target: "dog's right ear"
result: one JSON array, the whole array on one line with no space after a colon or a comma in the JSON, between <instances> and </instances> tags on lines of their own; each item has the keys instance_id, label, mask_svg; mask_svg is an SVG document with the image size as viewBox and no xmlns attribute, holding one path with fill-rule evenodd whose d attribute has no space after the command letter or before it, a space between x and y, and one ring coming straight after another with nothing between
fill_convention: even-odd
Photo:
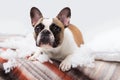
<instances>
[{"instance_id":1,"label":"dog's right ear","mask_svg":"<svg viewBox=\"0 0 120 80\"><path fill-rule=\"evenodd\" d=\"M42 14L38 8L34 7L32 7L30 11L31 22L33 26L37 23L39 19L43 17Z\"/></svg>"},{"instance_id":2,"label":"dog's right ear","mask_svg":"<svg viewBox=\"0 0 120 80\"><path fill-rule=\"evenodd\" d=\"M71 13L71 9L68 7L66 7L62 9L57 16L58 19L62 22L65 27L67 27L70 23Z\"/></svg>"}]
</instances>

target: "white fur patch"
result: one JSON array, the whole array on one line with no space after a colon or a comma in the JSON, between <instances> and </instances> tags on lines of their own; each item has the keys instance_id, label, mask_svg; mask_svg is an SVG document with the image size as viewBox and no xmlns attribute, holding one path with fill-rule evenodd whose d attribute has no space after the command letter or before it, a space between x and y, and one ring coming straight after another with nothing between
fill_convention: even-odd
<instances>
[{"instance_id":1,"label":"white fur patch","mask_svg":"<svg viewBox=\"0 0 120 80\"><path fill-rule=\"evenodd\" d=\"M52 18L44 18L42 22L42 24L46 25L45 26L45 29L49 30L49 27L53 22Z\"/></svg>"}]
</instances>

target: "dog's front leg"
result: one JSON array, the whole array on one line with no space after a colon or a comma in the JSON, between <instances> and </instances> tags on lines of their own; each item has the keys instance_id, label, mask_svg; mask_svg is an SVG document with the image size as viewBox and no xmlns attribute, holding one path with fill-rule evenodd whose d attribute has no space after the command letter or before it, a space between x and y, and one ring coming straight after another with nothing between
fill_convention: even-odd
<instances>
[{"instance_id":1,"label":"dog's front leg","mask_svg":"<svg viewBox=\"0 0 120 80\"><path fill-rule=\"evenodd\" d=\"M60 64L59 68L63 71L67 71L71 69L72 63L71 61L72 55L68 55Z\"/></svg>"},{"instance_id":2,"label":"dog's front leg","mask_svg":"<svg viewBox=\"0 0 120 80\"><path fill-rule=\"evenodd\" d=\"M29 60L33 61L37 60L38 57L41 56L39 57L43 56L44 52L41 48L37 47L34 52L35 53L31 54L31 57L30 55Z\"/></svg>"},{"instance_id":3,"label":"dog's front leg","mask_svg":"<svg viewBox=\"0 0 120 80\"><path fill-rule=\"evenodd\" d=\"M32 54L31 55L29 58L29 60L33 61L38 59L36 58L40 55L41 51L39 50L37 50Z\"/></svg>"},{"instance_id":4,"label":"dog's front leg","mask_svg":"<svg viewBox=\"0 0 120 80\"><path fill-rule=\"evenodd\" d=\"M46 52L41 49L37 49L34 54L30 57L29 56L29 60L34 61L38 61L42 63L47 62L48 62L48 61L52 63L52 62L49 57L46 53L44 53Z\"/></svg>"},{"instance_id":5,"label":"dog's front leg","mask_svg":"<svg viewBox=\"0 0 120 80\"><path fill-rule=\"evenodd\" d=\"M60 69L63 71L68 71L71 67L75 68L79 66L82 67L89 67L93 68L94 66L94 53L93 55L92 50L86 47L82 46L81 48L76 49L73 53L69 55L62 61L60 65Z\"/></svg>"}]
</instances>

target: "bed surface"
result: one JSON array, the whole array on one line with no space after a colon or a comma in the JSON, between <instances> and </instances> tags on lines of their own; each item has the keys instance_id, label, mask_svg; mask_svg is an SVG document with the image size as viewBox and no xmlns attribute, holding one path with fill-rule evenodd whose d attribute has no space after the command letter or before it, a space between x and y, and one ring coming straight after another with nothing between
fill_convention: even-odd
<instances>
[{"instance_id":1,"label":"bed surface","mask_svg":"<svg viewBox=\"0 0 120 80\"><path fill-rule=\"evenodd\" d=\"M0 80L120 80L120 63L118 62L111 62L97 61L96 60L95 65L96 63L95 68L81 68L79 67L75 69L71 69L71 70L67 72L63 72L58 68L59 62L54 61L54 63L53 64L48 62L47 62L43 64L39 63L41 62L34 61L36 62L26 60L24 59L18 59L17 62L21 65L13 69L10 73L6 74L4 72L2 67L2 63L6 62L8 60L5 60L0 57ZM4 41L3 40L10 37L8 36L2 36L1 38L0 36L0 41Z\"/></svg>"}]
</instances>

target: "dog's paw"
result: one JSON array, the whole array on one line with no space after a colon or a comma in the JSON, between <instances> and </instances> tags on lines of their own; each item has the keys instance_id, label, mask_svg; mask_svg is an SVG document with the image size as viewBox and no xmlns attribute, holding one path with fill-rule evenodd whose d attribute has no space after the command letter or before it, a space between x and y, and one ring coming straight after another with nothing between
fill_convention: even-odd
<instances>
[{"instance_id":1,"label":"dog's paw","mask_svg":"<svg viewBox=\"0 0 120 80\"><path fill-rule=\"evenodd\" d=\"M42 52L38 55L37 60L42 63L47 62L51 62L52 64L52 62L47 54L43 52Z\"/></svg>"},{"instance_id":2,"label":"dog's paw","mask_svg":"<svg viewBox=\"0 0 120 80\"><path fill-rule=\"evenodd\" d=\"M66 59L62 61L59 67L62 71L66 71L70 70L72 65L70 60L68 59Z\"/></svg>"},{"instance_id":3,"label":"dog's paw","mask_svg":"<svg viewBox=\"0 0 120 80\"><path fill-rule=\"evenodd\" d=\"M52 62L48 56L44 51L40 51L35 53L30 57L29 56L29 60L34 61L38 61L42 63L47 62L51 62L52 64Z\"/></svg>"},{"instance_id":4,"label":"dog's paw","mask_svg":"<svg viewBox=\"0 0 120 80\"><path fill-rule=\"evenodd\" d=\"M42 51L41 49L37 49L35 53L31 54L32 55L28 58L29 59L27 60L36 61L39 55L41 55Z\"/></svg>"},{"instance_id":5,"label":"dog's paw","mask_svg":"<svg viewBox=\"0 0 120 80\"><path fill-rule=\"evenodd\" d=\"M36 61L37 60L37 56L34 55L36 54L31 54L33 55L29 57L28 60L32 61Z\"/></svg>"}]
</instances>

